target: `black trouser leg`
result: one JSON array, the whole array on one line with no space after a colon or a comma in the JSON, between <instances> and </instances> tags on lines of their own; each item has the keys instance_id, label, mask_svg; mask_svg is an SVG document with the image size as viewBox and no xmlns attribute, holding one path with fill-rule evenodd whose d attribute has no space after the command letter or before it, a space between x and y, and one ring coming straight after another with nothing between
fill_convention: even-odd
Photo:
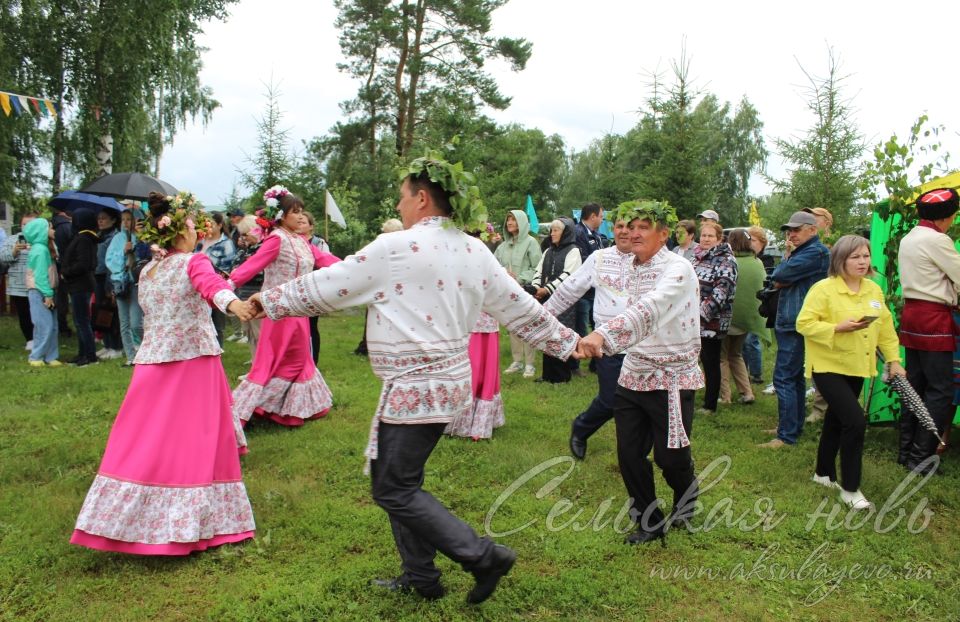
<instances>
[{"instance_id":1,"label":"black trouser leg","mask_svg":"<svg viewBox=\"0 0 960 622\"><path fill-rule=\"evenodd\" d=\"M911 358L915 369L923 378L923 392L921 392L910 375L911 350L907 350L908 378L924 402L938 429L938 433L942 434L951 423L956 409L953 403L953 352L944 352L911 351L916 354ZM910 451L909 464L916 465L934 454L938 444L938 437L921 426L914 416L913 446Z\"/></svg>"},{"instance_id":2,"label":"black trouser leg","mask_svg":"<svg viewBox=\"0 0 960 622\"><path fill-rule=\"evenodd\" d=\"M11 305L14 307L17 315L19 327L24 337L27 342L32 341L33 337L33 326L30 314L29 303L27 296L10 296Z\"/></svg>"},{"instance_id":3,"label":"black trouser leg","mask_svg":"<svg viewBox=\"0 0 960 622\"><path fill-rule=\"evenodd\" d=\"M862 456L866 422L859 398L863 383L863 378L831 373L813 373L817 389L828 403L817 455L816 471L817 475L827 475L832 480L837 480L835 463L838 452L840 457L841 477L840 481L844 490L855 493L860 487L862 468Z\"/></svg>"},{"instance_id":4,"label":"black trouser leg","mask_svg":"<svg viewBox=\"0 0 960 622\"><path fill-rule=\"evenodd\" d=\"M674 515L684 515L696 500L698 492L693 463L689 446L676 449L667 448L668 416L667 391L638 392L618 387L614 409L617 437L618 461L626 489L632 500L632 515L644 531L655 531L663 527L664 518L656 496L652 467L648 457L651 447L654 451L654 459L674 493ZM680 391L682 420L685 429L690 430L694 406L694 391Z\"/></svg>"},{"instance_id":5,"label":"black trouser leg","mask_svg":"<svg viewBox=\"0 0 960 622\"><path fill-rule=\"evenodd\" d=\"M721 381L720 362L722 339L703 337L701 341L700 359L703 366L705 379L705 386L703 402L703 408L714 411L717 409Z\"/></svg>"},{"instance_id":6,"label":"black trouser leg","mask_svg":"<svg viewBox=\"0 0 960 622\"><path fill-rule=\"evenodd\" d=\"M435 584L441 574L433 562L437 550L458 563L467 571L485 567L490 561L493 544L489 539L479 537L471 527L454 516L430 494L422 489L425 464L447 424L396 425L380 423L378 440L378 457L371 465L372 492L375 502L388 513L405 576L411 585L424 587Z\"/></svg>"}]
</instances>

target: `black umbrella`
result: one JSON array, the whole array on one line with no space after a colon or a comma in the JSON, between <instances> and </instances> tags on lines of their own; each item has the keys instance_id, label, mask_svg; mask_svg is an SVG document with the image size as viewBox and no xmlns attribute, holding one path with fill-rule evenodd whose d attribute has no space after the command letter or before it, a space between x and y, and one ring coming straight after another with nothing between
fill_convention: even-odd
<instances>
[{"instance_id":1,"label":"black umbrella","mask_svg":"<svg viewBox=\"0 0 960 622\"><path fill-rule=\"evenodd\" d=\"M167 195L176 195L179 191L168 183L145 174L139 173L117 173L100 177L82 189L82 191L93 194L125 198L147 200L151 191Z\"/></svg>"},{"instance_id":2,"label":"black umbrella","mask_svg":"<svg viewBox=\"0 0 960 622\"><path fill-rule=\"evenodd\" d=\"M70 212L78 208L86 208L98 212L103 209L110 209L120 213L124 208L117 201L112 198L76 191L65 191L52 198L48 203L48 205Z\"/></svg>"}]
</instances>

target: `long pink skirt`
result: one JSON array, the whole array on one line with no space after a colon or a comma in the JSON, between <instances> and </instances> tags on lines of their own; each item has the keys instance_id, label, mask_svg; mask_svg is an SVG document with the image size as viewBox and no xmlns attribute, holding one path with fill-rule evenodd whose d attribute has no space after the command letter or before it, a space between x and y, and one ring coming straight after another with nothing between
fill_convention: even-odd
<instances>
[{"instance_id":1,"label":"long pink skirt","mask_svg":"<svg viewBox=\"0 0 960 622\"><path fill-rule=\"evenodd\" d=\"M467 414L455 418L444 431L449 435L467 437L475 440L491 438L494 428L502 426L505 422L503 405L500 393L499 332L483 333L471 333L468 350L472 373L473 407Z\"/></svg>"},{"instance_id":2,"label":"long pink skirt","mask_svg":"<svg viewBox=\"0 0 960 622\"><path fill-rule=\"evenodd\" d=\"M253 538L255 527L252 510L242 479L233 419L230 408L230 391L219 356L206 356L183 361L135 366L131 382L110 433L100 467L82 507L70 542L94 549L148 555L184 555L213 546Z\"/></svg>"},{"instance_id":3,"label":"long pink skirt","mask_svg":"<svg viewBox=\"0 0 960 622\"><path fill-rule=\"evenodd\" d=\"M254 415L265 417L285 426L302 426L305 421L324 416L332 406L332 396L312 357L308 318L293 317L275 321L264 317L253 365L245 379L234 391L233 412L244 425Z\"/></svg>"}]
</instances>

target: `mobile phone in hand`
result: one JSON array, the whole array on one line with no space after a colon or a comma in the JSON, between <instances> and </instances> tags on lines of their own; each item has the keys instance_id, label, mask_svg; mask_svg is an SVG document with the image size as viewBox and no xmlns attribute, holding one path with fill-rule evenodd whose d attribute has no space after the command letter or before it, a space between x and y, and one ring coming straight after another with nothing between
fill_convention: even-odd
<instances>
[{"instance_id":1,"label":"mobile phone in hand","mask_svg":"<svg viewBox=\"0 0 960 622\"><path fill-rule=\"evenodd\" d=\"M866 315L857 320L858 323L862 323L865 322L869 324L870 323L878 319L878 316L874 316Z\"/></svg>"}]
</instances>

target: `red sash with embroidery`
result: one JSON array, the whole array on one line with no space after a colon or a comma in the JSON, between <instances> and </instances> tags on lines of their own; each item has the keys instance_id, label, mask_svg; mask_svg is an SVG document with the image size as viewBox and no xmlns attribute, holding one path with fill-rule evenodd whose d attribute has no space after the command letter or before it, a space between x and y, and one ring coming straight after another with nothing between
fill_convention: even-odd
<instances>
[{"instance_id":1,"label":"red sash with embroidery","mask_svg":"<svg viewBox=\"0 0 960 622\"><path fill-rule=\"evenodd\" d=\"M953 316L954 307L942 303L913 299L905 299L900 326L900 343L905 347L923 351L938 352L944 351L953 352L956 346L955 338L960 332Z\"/></svg>"}]
</instances>

